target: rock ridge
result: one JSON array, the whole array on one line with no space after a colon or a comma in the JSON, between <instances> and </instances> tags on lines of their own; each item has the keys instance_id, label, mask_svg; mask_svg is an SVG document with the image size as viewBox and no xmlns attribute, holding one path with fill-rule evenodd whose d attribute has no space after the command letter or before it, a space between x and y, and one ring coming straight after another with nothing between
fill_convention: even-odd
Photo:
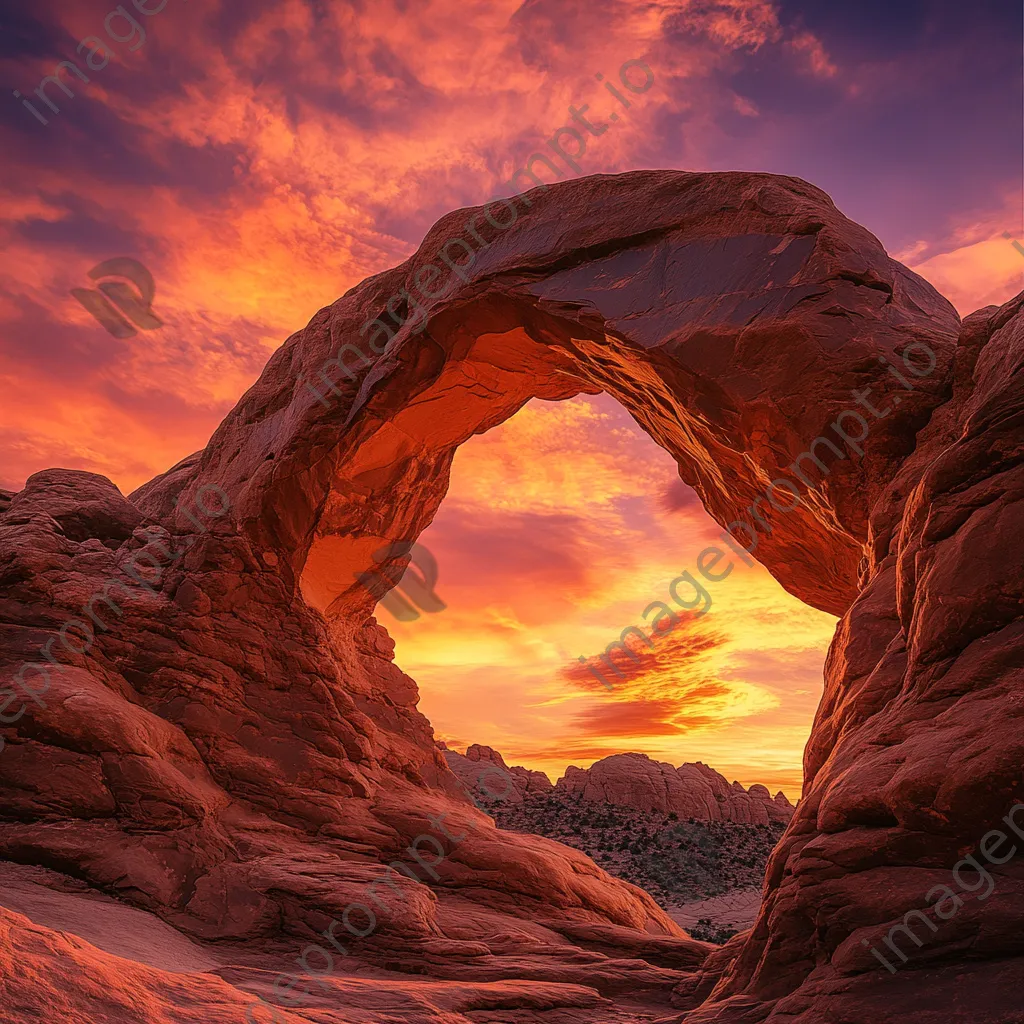
<instances>
[{"instance_id":1,"label":"rock ridge","mask_svg":"<svg viewBox=\"0 0 1024 1024\"><path fill-rule=\"evenodd\" d=\"M765 824L771 821L787 823L793 815L794 807L780 790L773 799L766 787L754 783L748 791L738 782L728 783L724 776L700 761L674 767L669 763L656 761L642 753L621 753L602 758L585 770L570 765L554 785L544 773L506 764L501 754L490 747L472 744L463 755L444 747L443 752L448 765L466 787L480 789L482 771L489 765L495 765L508 774L508 787L496 782L491 787L503 798L520 804L526 796L550 794L567 799L580 799L704 820Z\"/></svg>"}]
</instances>

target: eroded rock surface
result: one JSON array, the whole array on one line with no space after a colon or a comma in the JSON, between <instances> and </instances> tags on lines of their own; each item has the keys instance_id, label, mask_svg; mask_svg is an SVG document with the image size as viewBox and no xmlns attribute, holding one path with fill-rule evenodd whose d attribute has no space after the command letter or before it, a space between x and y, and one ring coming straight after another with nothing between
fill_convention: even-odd
<instances>
[{"instance_id":1,"label":"eroded rock surface","mask_svg":"<svg viewBox=\"0 0 1024 1024\"><path fill-rule=\"evenodd\" d=\"M609 756L596 762L587 770L571 766L555 785L556 794L664 813L675 812L682 818L762 824L772 821L789 822L794 808L780 791L773 799L764 786L754 784L749 791L736 781L730 785L720 773L700 762L674 767L668 763L655 761L643 754L628 753Z\"/></svg>"},{"instance_id":2,"label":"eroded rock surface","mask_svg":"<svg viewBox=\"0 0 1024 1024\"><path fill-rule=\"evenodd\" d=\"M861 944L898 923L1007 812L1022 786L1022 596L1024 320L1019 299L960 322L950 305L807 182L764 174L647 172L579 179L519 198L517 225L503 233L469 210L486 243L444 296L422 302L426 322L400 326L418 271L463 230L468 211L448 215L430 230L417 257L350 290L284 343L205 448L126 498L102 477L62 469L37 473L0 513L0 689L12 692L0 731L0 859L45 866L172 925L201 948L236 943L239 966L187 978L119 958L6 911L0 920L0 1005L21 1024L60 1009L70 1021L234 1021L255 992L272 999L273 962L289 973L300 950L378 884L375 929L349 946L322 987L310 978L316 1020L406 1020L627 1021L686 1015L687 1024L846 1021L1004 1024L1020 1011L1024 874L1019 856L994 869L995 895L968 903L891 977ZM608 391L665 447L720 524L737 520L866 387L878 406L899 387L887 371L923 342L936 364L881 415L791 512L761 502L757 556L795 596L843 616L827 664L824 696L807 749L803 798L767 872L765 904L752 931L716 953L688 939L648 896L556 843L498 832L449 770L359 578L383 545L416 538L442 501L455 448L531 400ZM407 851L432 829L442 851L429 872ZM389 863L409 867L387 889L379 881ZM348 374L319 374L341 349ZM313 1018L289 1008L287 1023Z\"/></svg>"},{"instance_id":3,"label":"eroded rock surface","mask_svg":"<svg viewBox=\"0 0 1024 1024\"><path fill-rule=\"evenodd\" d=\"M766 901L752 933L719 979L714 999L686 1018L688 1024L739 1024L764 1020L825 1021L830 1011L851 1020L1010 1022L1019 1019L1024 947L1018 925L1024 915L1024 555L1012 539L1024 526L1024 294L1000 307L987 307L965 319L946 385L949 395L917 437L917 446L871 509L862 590L840 623L826 664L825 690L805 754L804 796L767 872ZM891 976L870 950L874 947L899 971ZM963 857L973 856L992 882L984 880ZM938 916L932 908L943 900L943 885L952 895ZM982 855L982 843L1000 861L997 865ZM929 909L930 926L916 916Z\"/></svg>"},{"instance_id":4,"label":"eroded rock surface","mask_svg":"<svg viewBox=\"0 0 1024 1024\"><path fill-rule=\"evenodd\" d=\"M443 746L444 756L449 767L471 794L476 794L481 803L488 803L495 800L521 803L526 795L539 795L554 792L554 786L543 772L533 771L520 766L507 766L501 754L488 746L472 744L464 756ZM499 768L500 772L488 771L489 765Z\"/></svg>"}]
</instances>

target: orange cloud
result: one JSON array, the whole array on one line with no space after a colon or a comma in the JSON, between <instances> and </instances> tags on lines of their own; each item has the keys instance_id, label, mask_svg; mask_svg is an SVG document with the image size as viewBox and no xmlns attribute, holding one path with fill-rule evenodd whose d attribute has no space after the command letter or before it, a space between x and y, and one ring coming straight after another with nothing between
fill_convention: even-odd
<instances>
[{"instance_id":1,"label":"orange cloud","mask_svg":"<svg viewBox=\"0 0 1024 1024\"><path fill-rule=\"evenodd\" d=\"M910 268L931 283L951 301L962 317L986 305L1001 305L1024 290L1024 256L1012 245L1014 239L1024 244L1024 237L1014 236L1007 240L1001 231L997 236L964 245L951 251L934 256Z\"/></svg>"},{"instance_id":2,"label":"orange cloud","mask_svg":"<svg viewBox=\"0 0 1024 1024\"><path fill-rule=\"evenodd\" d=\"M683 735L691 728L717 724L719 719L712 708L701 710L699 701L724 696L728 688L721 683L705 682L691 691L682 693L679 699L635 699L626 704L607 705L591 709L576 716L573 722L584 735L614 738L626 738ZM681 706L684 698L698 702L697 707L691 708Z\"/></svg>"},{"instance_id":3,"label":"orange cloud","mask_svg":"<svg viewBox=\"0 0 1024 1024\"><path fill-rule=\"evenodd\" d=\"M564 666L559 673L563 679L581 685L587 690L604 687L587 666L595 668L613 687L625 687L630 692L642 692L644 683L662 678L665 674L685 670L690 663L698 662L710 651L723 646L725 638L720 632L704 631L697 616L675 608L673 612L678 623L671 631L655 633L641 624L637 627L641 635L634 632L611 637L609 644L624 644L631 654L617 647L587 657L587 664L577 662Z\"/></svg>"}]
</instances>

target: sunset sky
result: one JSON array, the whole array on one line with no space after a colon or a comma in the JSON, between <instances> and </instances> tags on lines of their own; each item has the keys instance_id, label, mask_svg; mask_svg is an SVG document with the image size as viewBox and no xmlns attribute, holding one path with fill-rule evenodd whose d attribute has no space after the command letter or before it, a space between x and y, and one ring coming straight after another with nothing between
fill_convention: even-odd
<instances>
[{"instance_id":1,"label":"sunset sky","mask_svg":"<svg viewBox=\"0 0 1024 1024\"><path fill-rule=\"evenodd\" d=\"M832 3L780 0L355 0L140 0L133 27L108 0L37 0L3 7L0 58L8 96L0 105L0 264L0 488L17 489L36 470L59 465L105 474L126 492L201 446L282 341L348 288L410 256L433 221L452 208L485 202L584 102L606 117L614 102L594 76L616 80L623 61L643 59L656 82L579 160L585 174L653 167L763 170L800 176L827 190L839 207L951 298L962 314L1024 290L1024 259L1003 233L1022 239L1022 10L1004 0ZM502 426L466 444L456 456L449 496L423 541L438 558L444 611L403 624L379 612L398 642L398 662L420 682L423 711L451 744L490 743L511 761L557 774L618 750L639 750L673 762L702 759L732 778L798 791L800 756L821 687L821 665L834 621L788 597L763 570L740 568L715 588L711 613L687 624L610 692L572 667L577 656L601 653L717 532L666 456L607 396L555 404L534 402ZM69 294L99 262L122 255L138 259L153 273L161 328L118 341ZM65 74L74 99L50 86L59 114L33 96L40 80L62 59L76 60L90 82ZM104 53L77 45L91 35L107 40L110 62L96 70ZM44 126L12 93L32 99L50 121Z\"/></svg>"},{"instance_id":2,"label":"sunset sky","mask_svg":"<svg viewBox=\"0 0 1024 1024\"><path fill-rule=\"evenodd\" d=\"M422 708L440 737L457 750L475 741L493 746L510 760L558 777L569 762L583 767L611 753L635 749L675 764L700 759L746 784L760 780L798 795L801 753L821 691L822 663L836 620L790 597L763 568L738 565L726 579L707 588L713 602L707 614L682 622L650 649L631 639L641 653L639 664L616 654L624 679L605 669L610 691L575 660L581 655L597 656L631 624L648 636L655 611L645 621L640 614L653 601L671 602L667 587L721 531L679 478L673 459L650 439L612 398L603 395L557 403L534 401L505 424L467 442L456 455L449 494L434 522L420 538L439 563L436 592L448 608L402 623L380 608L379 617L396 639L398 663L420 683Z\"/></svg>"}]
</instances>

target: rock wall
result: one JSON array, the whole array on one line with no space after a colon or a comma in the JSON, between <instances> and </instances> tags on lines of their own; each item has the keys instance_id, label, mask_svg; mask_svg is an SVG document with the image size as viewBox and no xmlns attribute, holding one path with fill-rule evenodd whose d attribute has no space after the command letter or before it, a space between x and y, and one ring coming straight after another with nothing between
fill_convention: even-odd
<instances>
[{"instance_id":1,"label":"rock wall","mask_svg":"<svg viewBox=\"0 0 1024 1024\"><path fill-rule=\"evenodd\" d=\"M1001 1022L1020 1016L1019 987L1024 978L1024 805L1024 555L1013 539L1024 524L1024 294L1000 307L987 307L964 320L946 384L946 399L918 435L915 449L872 507L859 595L840 622L826 665L825 690L805 753L804 797L769 866L762 915L728 967L718 960L702 989L683 987L697 1002L714 987L714 999L686 1018L688 1024L740 1024L764 1020L824 1021L829 1008L849 1020ZM873 948L897 971L891 976Z\"/></svg>"}]
</instances>

